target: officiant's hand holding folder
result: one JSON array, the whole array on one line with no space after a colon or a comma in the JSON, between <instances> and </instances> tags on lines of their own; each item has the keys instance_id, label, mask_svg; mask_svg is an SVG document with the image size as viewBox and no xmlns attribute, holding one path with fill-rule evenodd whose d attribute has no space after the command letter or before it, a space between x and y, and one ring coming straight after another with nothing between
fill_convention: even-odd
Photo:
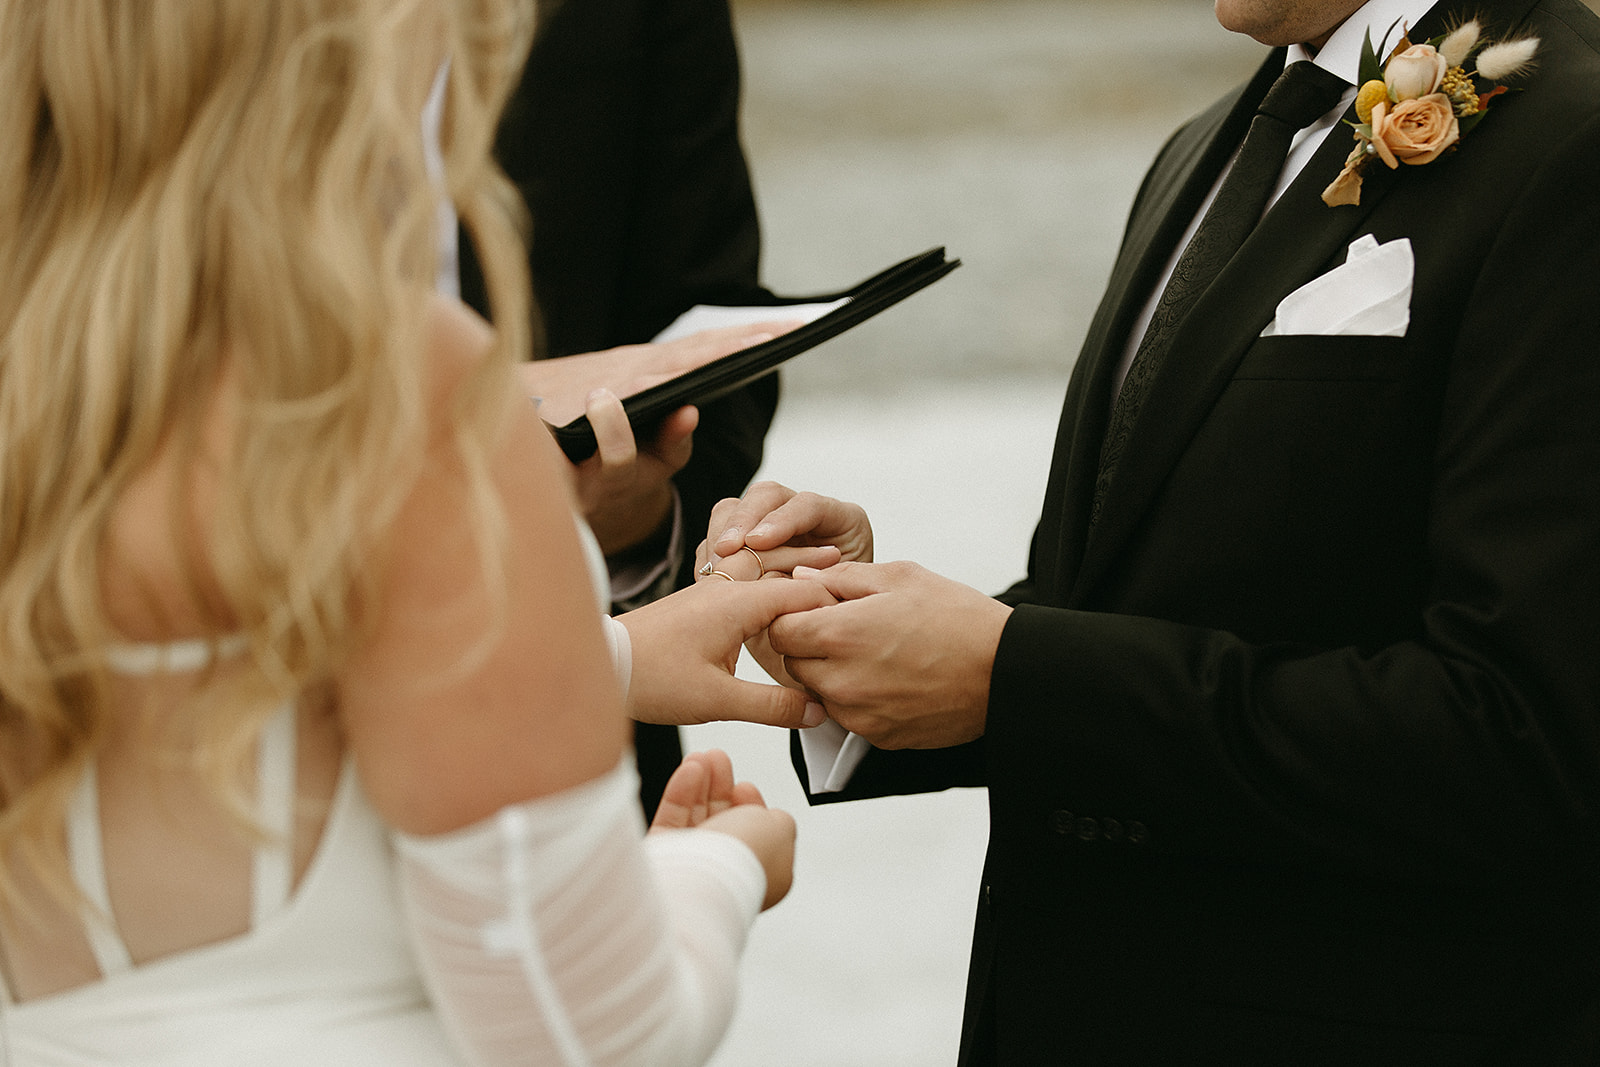
<instances>
[{"instance_id":1,"label":"officiant's hand holding folder","mask_svg":"<svg viewBox=\"0 0 1600 1067\"><path fill-rule=\"evenodd\" d=\"M798 300L780 300L769 306L738 309L696 308L662 333L658 340L694 329L698 316L708 316L707 325L726 325L738 321L752 322L782 318L809 318L804 324L789 332L731 354L624 398L622 404L637 437L649 436L647 431L676 409L716 399L768 373L782 363L846 331L936 281L960 265L959 259L947 259L942 246L906 259L848 289L828 295ZM594 432L586 416L551 428L560 446L573 462L581 462L597 450Z\"/></svg>"}]
</instances>

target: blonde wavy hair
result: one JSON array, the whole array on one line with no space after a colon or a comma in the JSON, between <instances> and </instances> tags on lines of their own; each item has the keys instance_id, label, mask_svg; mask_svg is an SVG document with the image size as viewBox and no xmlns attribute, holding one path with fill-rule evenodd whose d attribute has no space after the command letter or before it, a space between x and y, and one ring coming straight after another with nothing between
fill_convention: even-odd
<instances>
[{"instance_id":1,"label":"blonde wavy hair","mask_svg":"<svg viewBox=\"0 0 1600 1067\"><path fill-rule=\"evenodd\" d=\"M369 554L409 489L427 435L421 292L436 274L438 189L427 177L420 140L421 106L440 62L449 61L442 143L448 193L482 254L500 342L454 411L457 445L473 480L490 570L496 514L485 463L512 354L528 350L526 270L516 197L489 157L495 125L532 33L531 3L494 0L0 0L0 261L8 268L0 302L0 742L9 751L0 785L0 904L18 902L17 863L41 877L64 871L59 837L67 796L105 731L111 627L101 600L101 556L113 505L163 447L196 445L209 404L223 384L238 413L205 543L191 546L223 593L213 639L226 627L246 635L250 669L212 678L184 714L200 748L189 757L237 811L243 759L276 707L331 676L360 630ZM194 539L184 516L173 515L174 537Z\"/></svg>"}]
</instances>

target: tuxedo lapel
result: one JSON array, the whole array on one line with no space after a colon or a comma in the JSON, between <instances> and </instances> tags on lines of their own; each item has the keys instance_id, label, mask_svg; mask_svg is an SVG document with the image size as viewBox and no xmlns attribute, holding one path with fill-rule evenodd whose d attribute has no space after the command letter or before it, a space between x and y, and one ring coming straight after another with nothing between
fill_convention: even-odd
<instances>
[{"instance_id":1,"label":"tuxedo lapel","mask_svg":"<svg viewBox=\"0 0 1600 1067\"><path fill-rule=\"evenodd\" d=\"M1372 168L1359 206L1331 209L1321 201L1320 193L1339 171L1353 143L1343 123L1330 133L1309 162L1197 302L1178 329L1160 373L1152 381L1096 523L1090 533L1076 584L1076 594L1086 594L1136 529L1164 481L1227 384L1241 358L1273 316L1277 305L1284 297L1337 261L1390 184L1393 175L1384 168ZM1271 59L1281 68L1281 52Z\"/></svg>"},{"instance_id":2,"label":"tuxedo lapel","mask_svg":"<svg viewBox=\"0 0 1600 1067\"><path fill-rule=\"evenodd\" d=\"M1244 135L1255 110L1282 68L1282 51L1275 51L1237 95L1223 99L1200 115L1174 137L1141 189L1117 260L1079 356L1081 367L1067 393L1046 504L1046 515L1087 516L1098 467L1101 444L1107 428L1115 376L1135 320L1150 290L1157 284L1180 239ZM1070 519L1055 524L1061 536L1054 555L1043 558L1045 584L1051 588L1070 589L1072 572L1084 552L1087 525Z\"/></svg>"}]
</instances>

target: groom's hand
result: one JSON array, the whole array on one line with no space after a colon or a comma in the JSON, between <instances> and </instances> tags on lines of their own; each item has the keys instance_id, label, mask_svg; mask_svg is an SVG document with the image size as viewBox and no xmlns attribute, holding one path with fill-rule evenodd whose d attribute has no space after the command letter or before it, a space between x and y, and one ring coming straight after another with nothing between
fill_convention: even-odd
<instances>
[{"instance_id":1,"label":"groom's hand","mask_svg":"<svg viewBox=\"0 0 1600 1067\"><path fill-rule=\"evenodd\" d=\"M844 561L872 561L873 535L867 515L860 506L810 492L797 492L773 481L752 484L743 497L721 501L712 510L707 537L697 550L697 563L719 567L747 548L766 558L788 548L827 546L836 549ZM810 560L800 559L793 562L807 566L823 566L831 564L813 564ZM775 561L768 569L789 569Z\"/></svg>"},{"instance_id":2,"label":"groom's hand","mask_svg":"<svg viewBox=\"0 0 1600 1067\"><path fill-rule=\"evenodd\" d=\"M629 714L638 721L683 725L720 721L745 721L789 728L819 725L825 718L822 708L798 690L735 678L734 673L743 643L765 631L775 618L832 604L834 599L822 583L784 580L746 581L717 578L697 583L660 600L616 617L628 631L633 663L627 703Z\"/></svg>"},{"instance_id":3,"label":"groom's hand","mask_svg":"<svg viewBox=\"0 0 1600 1067\"><path fill-rule=\"evenodd\" d=\"M845 562L824 571L797 570L794 585L822 584L840 604L775 620L768 631L772 648L782 655L789 675L821 699L832 719L881 748L940 748L968 742L984 734L993 659L1011 608L974 589L907 562L875 564Z\"/></svg>"}]
</instances>

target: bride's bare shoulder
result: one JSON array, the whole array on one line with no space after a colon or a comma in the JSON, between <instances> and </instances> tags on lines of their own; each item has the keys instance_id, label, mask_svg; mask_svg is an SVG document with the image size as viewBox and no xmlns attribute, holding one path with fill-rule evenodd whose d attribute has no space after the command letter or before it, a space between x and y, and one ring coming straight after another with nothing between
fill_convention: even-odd
<instances>
[{"instance_id":1,"label":"bride's bare shoulder","mask_svg":"<svg viewBox=\"0 0 1600 1067\"><path fill-rule=\"evenodd\" d=\"M121 490L109 514L100 555L100 592L109 622L122 637L136 641L157 642L231 628L237 620L231 618L214 572L198 548L206 542L208 519L218 493L222 401L215 394L207 400L198 442L182 441L168 432L150 460Z\"/></svg>"},{"instance_id":2,"label":"bride's bare shoulder","mask_svg":"<svg viewBox=\"0 0 1600 1067\"><path fill-rule=\"evenodd\" d=\"M495 336L492 326L472 309L457 299L438 293L429 293L424 321L426 351L430 362L436 369L465 371L484 357L494 345Z\"/></svg>"},{"instance_id":3,"label":"bride's bare shoulder","mask_svg":"<svg viewBox=\"0 0 1600 1067\"><path fill-rule=\"evenodd\" d=\"M229 377L226 373L203 404L199 450L168 435L150 461L121 492L111 514L101 562L102 594L111 622L130 640L163 640L189 632L202 632L231 620L214 618L222 599L207 565L193 558L194 548L205 543L206 526L218 489L216 479L233 425ZM423 302L423 362L437 398L431 417L443 425L450 395L490 351L496 338L490 324L457 299L419 290L418 299ZM174 515L189 524L182 537L173 537Z\"/></svg>"}]
</instances>

